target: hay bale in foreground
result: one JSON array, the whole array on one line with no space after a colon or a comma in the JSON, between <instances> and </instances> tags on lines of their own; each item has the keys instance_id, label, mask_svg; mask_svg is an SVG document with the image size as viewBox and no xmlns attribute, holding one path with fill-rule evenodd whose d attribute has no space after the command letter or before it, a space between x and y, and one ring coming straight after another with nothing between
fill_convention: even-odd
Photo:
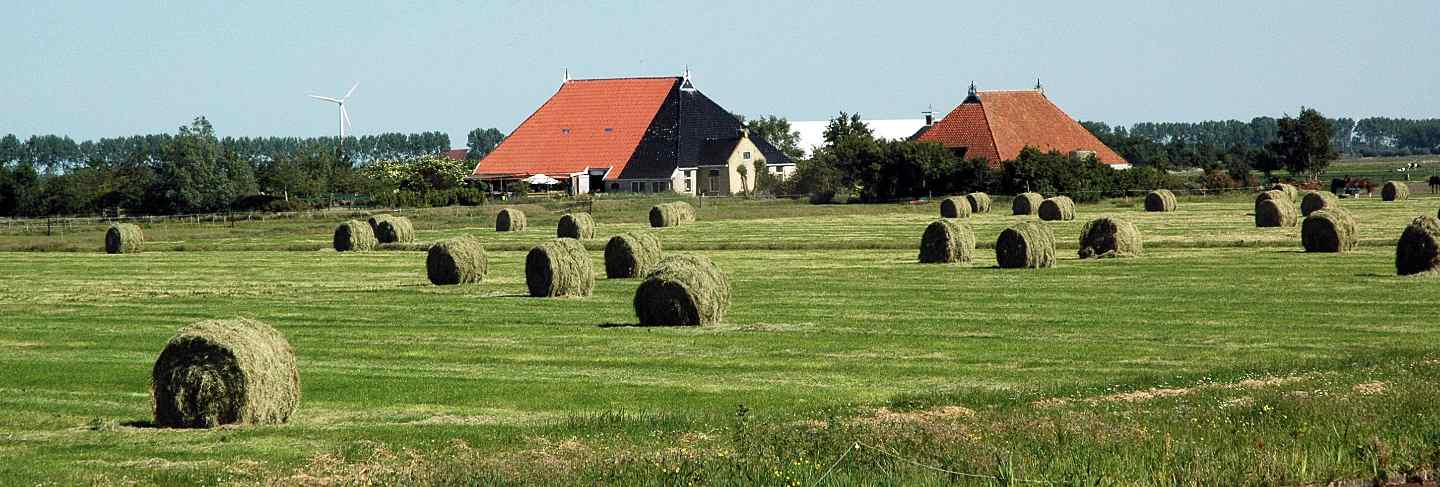
<instances>
[{"instance_id":1,"label":"hay bale in foreground","mask_svg":"<svg viewBox=\"0 0 1440 487\"><path fill-rule=\"evenodd\" d=\"M629 232L611 237L607 243L604 253L606 273L607 278L614 279L642 277L650 273L662 257L662 249L660 241L654 234L647 232Z\"/></svg>"},{"instance_id":2,"label":"hay bale in foreground","mask_svg":"<svg viewBox=\"0 0 1440 487\"><path fill-rule=\"evenodd\" d=\"M969 203L965 197L951 196L942 199L940 205L940 216L943 218L968 218L972 211Z\"/></svg>"},{"instance_id":3,"label":"hay bale in foreground","mask_svg":"<svg viewBox=\"0 0 1440 487\"><path fill-rule=\"evenodd\" d=\"M709 259L699 255L673 255L662 259L636 290L633 303L637 316L642 326L698 326L718 323L722 320L730 302L730 285L728 276Z\"/></svg>"},{"instance_id":4,"label":"hay bale in foreground","mask_svg":"<svg viewBox=\"0 0 1440 487\"><path fill-rule=\"evenodd\" d=\"M1056 196L1042 200L1037 213L1042 220L1051 221L1069 221L1075 219L1075 206L1073 200L1066 196Z\"/></svg>"},{"instance_id":5,"label":"hay bale in foreground","mask_svg":"<svg viewBox=\"0 0 1440 487\"><path fill-rule=\"evenodd\" d=\"M1102 217L1088 222L1082 227L1078 255L1081 259L1092 258L1129 257L1140 255L1143 251L1143 243L1138 229L1129 221L1115 217Z\"/></svg>"},{"instance_id":6,"label":"hay bale in foreground","mask_svg":"<svg viewBox=\"0 0 1440 487\"><path fill-rule=\"evenodd\" d=\"M138 225L127 223L114 223L107 230L105 237L105 251L110 254L133 253L140 253L143 249L143 232Z\"/></svg>"},{"instance_id":7,"label":"hay bale in foreground","mask_svg":"<svg viewBox=\"0 0 1440 487\"><path fill-rule=\"evenodd\" d=\"M567 213L561 217L557 226L557 238L562 238L587 239L594 238L594 223L592 215L588 213Z\"/></svg>"},{"instance_id":8,"label":"hay bale in foreground","mask_svg":"<svg viewBox=\"0 0 1440 487\"><path fill-rule=\"evenodd\" d=\"M1027 192L1015 196L1012 202L1012 215L1035 215L1041 203L1044 199L1039 193Z\"/></svg>"},{"instance_id":9,"label":"hay bale in foreground","mask_svg":"<svg viewBox=\"0 0 1440 487\"><path fill-rule=\"evenodd\" d=\"M481 282L488 271L488 257L480 240L470 236L463 236L438 241L428 248L426 263L427 277L434 285L454 285Z\"/></svg>"},{"instance_id":10,"label":"hay bale in foreground","mask_svg":"<svg viewBox=\"0 0 1440 487\"><path fill-rule=\"evenodd\" d=\"M973 192L967 194L965 197L970 206L971 214L986 213L991 211L993 200L987 193L981 192Z\"/></svg>"},{"instance_id":11,"label":"hay bale in foreground","mask_svg":"<svg viewBox=\"0 0 1440 487\"><path fill-rule=\"evenodd\" d=\"M203 321L184 327L167 343L152 369L151 391L155 424L166 427L207 428L232 424L278 424L286 422L296 409L300 399L300 387L294 353L284 335L262 322L244 319Z\"/></svg>"},{"instance_id":12,"label":"hay bale in foreground","mask_svg":"<svg viewBox=\"0 0 1440 487\"><path fill-rule=\"evenodd\" d=\"M1334 193L1327 191L1310 191L1305 194L1301 201L1300 210L1302 216L1307 216L1316 211L1323 209L1339 207L1339 199Z\"/></svg>"},{"instance_id":13,"label":"hay bale in foreground","mask_svg":"<svg viewBox=\"0 0 1440 487\"><path fill-rule=\"evenodd\" d=\"M1387 181L1383 187L1381 193L1383 201L1398 201L1408 199L1410 193L1408 183L1401 181Z\"/></svg>"},{"instance_id":14,"label":"hay bale in foreground","mask_svg":"<svg viewBox=\"0 0 1440 487\"><path fill-rule=\"evenodd\" d=\"M407 217L391 216L391 217L378 220L375 226L375 234L376 238L379 243L409 243L415 241L415 231L412 223Z\"/></svg>"},{"instance_id":15,"label":"hay bale in foreground","mask_svg":"<svg viewBox=\"0 0 1440 487\"><path fill-rule=\"evenodd\" d=\"M497 214L495 221L497 232L502 232L523 231L528 225L527 218L523 211L513 208L506 207L500 210Z\"/></svg>"},{"instance_id":16,"label":"hay bale in foreground","mask_svg":"<svg viewBox=\"0 0 1440 487\"><path fill-rule=\"evenodd\" d=\"M1297 224L1298 212L1294 205L1287 200L1279 199L1265 199L1258 204L1255 213L1255 227L1292 227Z\"/></svg>"},{"instance_id":17,"label":"hay bale in foreground","mask_svg":"<svg viewBox=\"0 0 1440 487\"><path fill-rule=\"evenodd\" d=\"M1305 217L1301 229L1302 245L1306 252L1342 252L1352 250L1358 245L1358 232L1356 223L1352 215L1347 211L1338 207L1332 207L1314 211Z\"/></svg>"},{"instance_id":18,"label":"hay bale in foreground","mask_svg":"<svg viewBox=\"0 0 1440 487\"><path fill-rule=\"evenodd\" d=\"M527 287L530 295L534 297L558 297L562 296L581 297L589 296L594 284L594 272L588 253L579 240L566 238L558 238L532 248L528 253L525 266Z\"/></svg>"},{"instance_id":19,"label":"hay bale in foreground","mask_svg":"<svg viewBox=\"0 0 1440 487\"><path fill-rule=\"evenodd\" d=\"M378 241L367 222L356 220L349 220L339 225L335 230L332 242L334 249L339 252L352 251L369 251L378 245Z\"/></svg>"},{"instance_id":20,"label":"hay bale in foreground","mask_svg":"<svg viewBox=\"0 0 1440 487\"><path fill-rule=\"evenodd\" d=\"M1283 192L1289 201L1293 202L1300 196L1298 188L1294 185L1282 183L1276 183L1271 188L1271 190Z\"/></svg>"},{"instance_id":21,"label":"hay bale in foreground","mask_svg":"<svg viewBox=\"0 0 1440 487\"><path fill-rule=\"evenodd\" d=\"M686 202L680 201L664 203L653 206L650 211L649 216L650 225L655 228L670 227L676 226L687 223L693 223L695 220L694 208Z\"/></svg>"},{"instance_id":22,"label":"hay bale in foreground","mask_svg":"<svg viewBox=\"0 0 1440 487\"><path fill-rule=\"evenodd\" d=\"M1015 224L1001 232L996 242L995 251L998 265L1002 268L1040 268L1053 267L1056 261L1054 233L1050 228L1040 223L1027 221Z\"/></svg>"},{"instance_id":23,"label":"hay bale in foreground","mask_svg":"<svg viewBox=\"0 0 1440 487\"><path fill-rule=\"evenodd\" d=\"M966 226L949 219L941 219L933 222L927 226L922 236L920 245L919 258L919 263L963 263L971 261L975 250L976 241L973 231Z\"/></svg>"},{"instance_id":24,"label":"hay bale in foreground","mask_svg":"<svg viewBox=\"0 0 1440 487\"><path fill-rule=\"evenodd\" d=\"M1414 219L1404 230L1397 243L1396 252L1396 267L1398 275L1436 274L1440 269L1440 220L1429 216L1422 216Z\"/></svg>"},{"instance_id":25,"label":"hay bale in foreground","mask_svg":"<svg viewBox=\"0 0 1440 487\"><path fill-rule=\"evenodd\" d=\"M1143 204L1146 212L1172 212L1176 210L1177 204L1177 199L1173 192L1167 189L1157 189L1148 193Z\"/></svg>"}]
</instances>

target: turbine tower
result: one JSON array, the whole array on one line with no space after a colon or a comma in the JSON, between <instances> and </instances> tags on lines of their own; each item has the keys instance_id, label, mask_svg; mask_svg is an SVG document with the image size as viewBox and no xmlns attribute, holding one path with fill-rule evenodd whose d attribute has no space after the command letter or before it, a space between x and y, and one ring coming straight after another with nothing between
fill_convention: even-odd
<instances>
[{"instance_id":1,"label":"turbine tower","mask_svg":"<svg viewBox=\"0 0 1440 487\"><path fill-rule=\"evenodd\" d=\"M343 150L343 145L346 134L346 130L351 124L345 105L346 101L353 95L358 86L356 81L343 97L337 98L315 95L308 95L312 98L333 103L338 106L339 128L339 146L340 156L343 160L344 155Z\"/></svg>"}]
</instances>

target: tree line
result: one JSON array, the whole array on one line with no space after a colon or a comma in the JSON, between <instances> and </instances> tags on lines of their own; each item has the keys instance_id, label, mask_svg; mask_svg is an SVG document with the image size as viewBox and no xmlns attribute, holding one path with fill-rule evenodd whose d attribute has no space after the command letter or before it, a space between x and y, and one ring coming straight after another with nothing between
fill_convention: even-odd
<instances>
[{"instance_id":1,"label":"tree line","mask_svg":"<svg viewBox=\"0 0 1440 487\"><path fill-rule=\"evenodd\" d=\"M1196 122L1139 123L1128 126L1111 126L1101 122L1081 122L1087 129L1133 164L1188 168L1203 168L1215 163L1238 164L1240 160L1261 171L1268 164L1263 160L1265 147L1278 141L1281 121L1287 118L1257 117L1248 122L1236 120ZM1440 119L1404 119L1371 117L1358 120L1347 118L1327 118L1330 145L1337 153L1360 157L1440 154Z\"/></svg>"},{"instance_id":2,"label":"tree line","mask_svg":"<svg viewBox=\"0 0 1440 487\"><path fill-rule=\"evenodd\" d=\"M338 137L217 137L209 121L202 117L170 134L149 134L80 142L58 135L35 135L23 141L12 134L0 138L0 217L27 217L51 215L138 214L177 214L250 210L287 211L333 204L335 194L362 194L411 206L471 202L484 196L478 189L457 187L467 172L466 164L439 163L450 146L449 135L438 131L409 134L392 133L345 138L342 148ZM476 129L471 135L469 156L476 159L493 148L504 136L494 129ZM437 166L449 172L443 176L433 174ZM384 167L386 171L362 170L370 166Z\"/></svg>"}]
</instances>

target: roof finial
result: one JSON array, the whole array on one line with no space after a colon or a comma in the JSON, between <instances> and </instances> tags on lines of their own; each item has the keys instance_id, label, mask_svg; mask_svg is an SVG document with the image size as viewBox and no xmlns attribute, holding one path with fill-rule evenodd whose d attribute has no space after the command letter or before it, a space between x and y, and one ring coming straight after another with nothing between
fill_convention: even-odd
<instances>
[{"instance_id":1,"label":"roof finial","mask_svg":"<svg viewBox=\"0 0 1440 487\"><path fill-rule=\"evenodd\" d=\"M1040 78L1037 77L1036 83L1035 86L1035 90L1039 91L1043 96L1045 92L1045 91L1041 82Z\"/></svg>"},{"instance_id":2,"label":"roof finial","mask_svg":"<svg viewBox=\"0 0 1440 487\"><path fill-rule=\"evenodd\" d=\"M972 81L970 84L968 92L968 96L972 96L972 97L977 95L977 88L975 83L972 79Z\"/></svg>"},{"instance_id":3,"label":"roof finial","mask_svg":"<svg viewBox=\"0 0 1440 487\"><path fill-rule=\"evenodd\" d=\"M568 71L568 67L564 69L564 71L563 82L567 82L570 81L570 76Z\"/></svg>"},{"instance_id":4,"label":"roof finial","mask_svg":"<svg viewBox=\"0 0 1440 487\"><path fill-rule=\"evenodd\" d=\"M687 63L684 68L683 73L682 79L682 83L680 87L681 90L690 91L695 90L691 81L691 75L690 70Z\"/></svg>"}]
</instances>

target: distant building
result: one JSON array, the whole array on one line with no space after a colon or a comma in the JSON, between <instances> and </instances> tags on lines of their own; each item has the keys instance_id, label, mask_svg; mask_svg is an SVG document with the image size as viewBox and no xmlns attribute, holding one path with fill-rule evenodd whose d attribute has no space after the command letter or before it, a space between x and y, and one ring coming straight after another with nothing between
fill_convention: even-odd
<instances>
[{"instance_id":1,"label":"distant building","mask_svg":"<svg viewBox=\"0 0 1440 487\"><path fill-rule=\"evenodd\" d=\"M693 87L687 71L684 77L665 77L565 80L560 89L496 148L476 165L472 178L504 184L541 173L561 181L575 194L595 192L664 192L730 194L755 187L755 163L762 160L765 171L783 178L794 172L794 162L766 140L745 130L741 121Z\"/></svg>"},{"instance_id":2,"label":"distant building","mask_svg":"<svg viewBox=\"0 0 1440 487\"><path fill-rule=\"evenodd\" d=\"M448 159L456 161L462 161L466 159L469 152L469 148L454 148L446 151L445 155Z\"/></svg>"},{"instance_id":3,"label":"distant building","mask_svg":"<svg viewBox=\"0 0 1440 487\"><path fill-rule=\"evenodd\" d=\"M1008 91L977 91L972 83L968 97L945 117L918 135L914 140L938 142L965 158L983 157L995 166L1003 161L1015 159L1024 147L1031 146L1047 152L1052 150L1067 154L1094 155L1098 161L1118 169L1130 168L1129 163L1049 100L1037 82L1037 89Z\"/></svg>"},{"instance_id":4,"label":"distant building","mask_svg":"<svg viewBox=\"0 0 1440 487\"><path fill-rule=\"evenodd\" d=\"M876 138L895 140L908 140L927 126L929 121L925 119L893 119L865 120L861 119L872 132ZM831 121L800 121L790 122L791 130L799 133L799 146L805 153L806 157L813 156L815 149L825 146L824 131Z\"/></svg>"}]
</instances>

